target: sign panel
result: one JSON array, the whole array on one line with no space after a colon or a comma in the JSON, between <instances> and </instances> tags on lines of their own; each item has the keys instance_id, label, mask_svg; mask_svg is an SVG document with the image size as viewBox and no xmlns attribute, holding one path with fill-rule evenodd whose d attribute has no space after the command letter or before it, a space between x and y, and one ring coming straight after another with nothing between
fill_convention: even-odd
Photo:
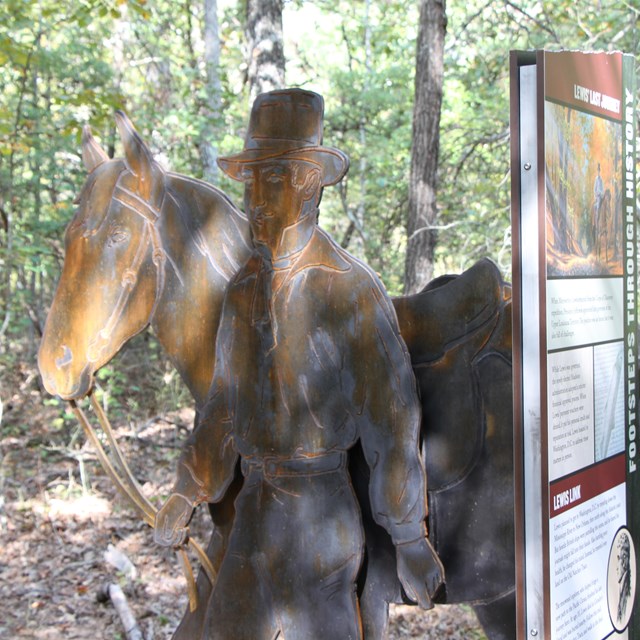
<instances>
[{"instance_id":1,"label":"sign panel","mask_svg":"<svg viewBox=\"0 0 640 640\"><path fill-rule=\"evenodd\" d=\"M632 57L619 53L539 52L533 55L512 53L512 161L514 252L514 383L517 499L519 637L541 636L552 640L603 639L618 633L632 639L640 637L638 616L634 616L636 573L635 541L639 532L637 511L638 485L636 438L636 298L635 111Z\"/></svg>"}]
</instances>

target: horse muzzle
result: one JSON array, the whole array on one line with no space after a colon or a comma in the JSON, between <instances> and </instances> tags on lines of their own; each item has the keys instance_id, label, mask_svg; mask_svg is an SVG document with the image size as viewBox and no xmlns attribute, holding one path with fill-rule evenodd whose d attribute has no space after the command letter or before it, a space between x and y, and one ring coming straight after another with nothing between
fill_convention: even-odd
<instances>
[{"instance_id":1,"label":"horse muzzle","mask_svg":"<svg viewBox=\"0 0 640 640\"><path fill-rule=\"evenodd\" d=\"M62 355L56 358L52 353L44 348L44 342L38 355L38 365L44 386L47 392L64 400L77 400L86 396L90 391L93 384L93 373L90 363L86 363L79 371L71 349L65 345L61 345Z\"/></svg>"}]
</instances>

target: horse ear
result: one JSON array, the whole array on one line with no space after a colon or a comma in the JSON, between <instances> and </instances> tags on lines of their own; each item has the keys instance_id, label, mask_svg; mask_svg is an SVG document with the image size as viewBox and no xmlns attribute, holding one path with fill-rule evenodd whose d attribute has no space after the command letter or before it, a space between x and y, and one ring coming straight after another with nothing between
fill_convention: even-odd
<instances>
[{"instance_id":1,"label":"horse ear","mask_svg":"<svg viewBox=\"0 0 640 640\"><path fill-rule=\"evenodd\" d=\"M125 163L128 169L138 178L140 187L141 195L147 199L151 193L152 179L152 168L154 163L152 154L142 139L125 113L121 111L116 111L115 116L116 122L124 148L125 154Z\"/></svg>"},{"instance_id":2,"label":"horse ear","mask_svg":"<svg viewBox=\"0 0 640 640\"><path fill-rule=\"evenodd\" d=\"M88 125L84 125L82 133L82 158L84 166L89 173L95 169L98 166L109 159L107 154L100 146L92 135L91 129Z\"/></svg>"}]
</instances>

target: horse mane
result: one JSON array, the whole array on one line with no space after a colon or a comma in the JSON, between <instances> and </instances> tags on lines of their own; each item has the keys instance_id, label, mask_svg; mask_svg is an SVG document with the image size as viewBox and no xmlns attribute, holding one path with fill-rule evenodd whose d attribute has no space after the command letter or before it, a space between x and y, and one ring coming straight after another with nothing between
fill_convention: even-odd
<instances>
[{"instance_id":1,"label":"horse mane","mask_svg":"<svg viewBox=\"0 0 640 640\"><path fill-rule=\"evenodd\" d=\"M167 171L164 173L170 182L176 181L178 182L187 183L196 189L208 194L212 197L224 201L229 208L237 213L242 219L247 220L246 216L238 209L228 195L220 189L211 184L199 179L175 172Z\"/></svg>"},{"instance_id":2,"label":"horse mane","mask_svg":"<svg viewBox=\"0 0 640 640\"><path fill-rule=\"evenodd\" d=\"M250 252L249 225L246 218L223 192L205 182L167 171L164 175L164 195L157 229L167 265L167 278L177 278L180 286L166 286L162 302L151 320L151 324L158 339L185 381L199 406L205 403L213 369L215 336L225 291L230 280L244 263Z\"/></svg>"},{"instance_id":3,"label":"horse mane","mask_svg":"<svg viewBox=\"0 0 640 640\"><path fill-rule=\"evenodd\" d=\"M250 249L249 226L246 216L236 207L228 196L218 188L203 181L173 172L166 172L166 197L170 200L177 215L190 236L191 242L221 277L228 281L242 265Z\"/></svg>"}]
</instances>

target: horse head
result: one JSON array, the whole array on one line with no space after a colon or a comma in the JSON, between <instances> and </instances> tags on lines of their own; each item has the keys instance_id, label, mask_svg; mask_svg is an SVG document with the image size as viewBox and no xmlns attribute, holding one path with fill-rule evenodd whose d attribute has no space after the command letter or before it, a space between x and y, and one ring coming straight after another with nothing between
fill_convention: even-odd
<instances>
[{"instance_id":1,"label":"horse head","mask_svg":"<svg viewBox=\"0 0 640 640\"><path fill-rule=\"evenodd\" d=\"M110 160L94 139L88 127L83 130L82 159L89 174L76 203L78 207L65 233L65 258L63 270L46 324L38 356L38 364L46 390L65 399L77 399L86 395L92 387L94 373L114 356L124 343L148 326L164 286L166 257L159 234L158 224L165 194L165 173L157 163L125 114L118 111L116 119L126 158Z\"/></svg>"}]
</instances>

